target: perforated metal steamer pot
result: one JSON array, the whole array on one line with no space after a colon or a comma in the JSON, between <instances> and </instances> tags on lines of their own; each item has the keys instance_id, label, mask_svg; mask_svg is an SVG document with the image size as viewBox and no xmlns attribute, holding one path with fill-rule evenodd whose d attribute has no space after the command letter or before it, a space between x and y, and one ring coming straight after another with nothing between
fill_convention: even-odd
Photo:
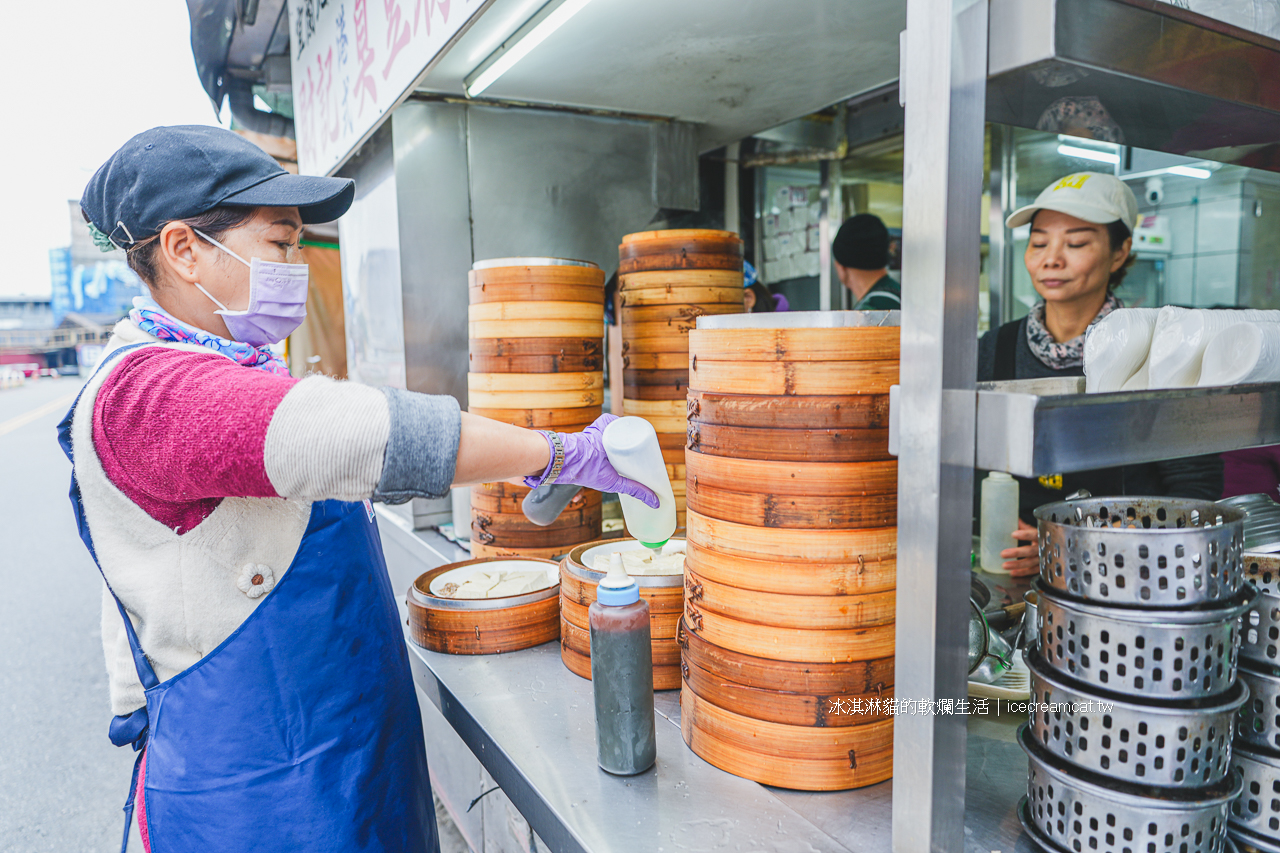
<instances>
[{"instance_id":1,"label":"perforated metal steamer pot","mask_svg":"<svg viewBox=\"0 0 1280 853\"><path fill-rule=\"evenodd\" d=\"M1236 677L1241 620L1259 594L1251 585L1246 585L1231 599L1217 606L1191 610L1162 611L1104 606L1077 601L1048 591L1038 579L1032 586L1038 593L1038 651L1048 665L1076 680L1111 693L1154 699L1193 700L1222 694L1230 689Z\"/></svg>"},{"instance_id":2,"label":"perforated metal steamer pot","mask_svg":"<svg viewBox=\"0 0 1280 853\"><path fill-rule=\"evenodd\" d=\"M1260 591L1260 596L1244 617L1242 629L1240 654L1242 658L1271 665L1280 665L1280 554L1246 552L1243 559L1245 579Z\"/></svg>"},{"instance_id":3,"label":"perforated metal steamer pot","mask_svg":"<svg viewBox=\"0 0 1280 853\"><path fill-rule=\"evenodd\" d=\"M1227 824L1231 803L1241 791L1241 783L1235 774L1211 788L1158 789L1124 784L1087 771L1074 770L1053 759L1033 738L1026 723L1018 730L1018 742L1029 757L1028 796L1020 805L1019 817L1029 834L1042 846L1052 850L1098 853L1225 853Z\"/></svg>"},{"instance_id":4,"label":"perforated metal steamer pot","mask_svg":"<svg viewBox=\"0 0 1280 853\"><path fill-rule=\"evenodd\" d=\"M1267 751L1254 749L1238 743L1233 758L1233 766L1239 769L1242 778L1243 792L1231 806L1230 829L1239 840L1262 849L1280 850L1280 757Z\"/></svg>"},{"instance_id":5,"label":"perforated metal steamer pot","mask_svg":"<svg viewBox=\"0 0 1280 853\"><path fill-rule=\"evenodd\" d=\"M1169 498L1133 497L1090 498L1046 504L1036 510L1042 581L1047 588L1098 603L1123 606L1183 608L1215 603L1231 598L1241 587L1245 515L1238 509L1205 501Z\"/></svg>"},{"instance_id":6,"label":"perforated metal steamer pot","mask_svg":"<svg viewBox=\"0 0 1280 853\"><path fill-rule=\"evenodd\" d=\"M1220 783L1231 771L1231 747L1237 712L1250 696L1247 688L1238 683L1221 698L1194 703L1137 703L1086 690L1051 670L1038 655L1029 652L1025 657L1030 671L1032 708L1029 720L1031 735L1047 752L1072 765L1138 785L1204 787Z\"/></svg>"}]
</instances>

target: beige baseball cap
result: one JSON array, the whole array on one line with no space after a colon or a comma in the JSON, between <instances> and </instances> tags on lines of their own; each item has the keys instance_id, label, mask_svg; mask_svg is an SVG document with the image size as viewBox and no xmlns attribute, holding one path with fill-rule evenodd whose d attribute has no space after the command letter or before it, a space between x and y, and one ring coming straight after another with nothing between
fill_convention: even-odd
<instances>
[{"instance_id":1,"label":"beige baseball cap","mask_svg":"<svg viewBox=\"0 0 1280 853\"><path fill-rule=\"evenodd\" d=\"M1037 211L1044 209L1058 211L1091 223L1106 224L1119 220L1132 230L1136 228L1139 214L1136 198L1128 186L1113 175L1091 172L1079 172L1061 178L1042 191L1033 204L1020 208L1010 215L1006 221L1008 227L1015 228L1030 222Z\"/></svg>"}]
</instances>

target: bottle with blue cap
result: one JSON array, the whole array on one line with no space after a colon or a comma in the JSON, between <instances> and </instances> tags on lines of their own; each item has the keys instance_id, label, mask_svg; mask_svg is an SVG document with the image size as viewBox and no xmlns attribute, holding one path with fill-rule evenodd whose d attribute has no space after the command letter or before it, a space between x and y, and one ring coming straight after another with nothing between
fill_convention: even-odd
<instances>
[{"instance_id":1,"label":"bottle with blue cap","mask_svg":"<svg viewBox=\"0 0 1280 853\"><path fill-rule=\"evenodd\" d=\"M591 664L599 767L617 775L634 775L649 769L656 760L652 657L649 606L640 596L638 586L625 570L620 554L611 554L609 571L597 587L597 599L589 608Z\"/></svg>"}]
</instances>

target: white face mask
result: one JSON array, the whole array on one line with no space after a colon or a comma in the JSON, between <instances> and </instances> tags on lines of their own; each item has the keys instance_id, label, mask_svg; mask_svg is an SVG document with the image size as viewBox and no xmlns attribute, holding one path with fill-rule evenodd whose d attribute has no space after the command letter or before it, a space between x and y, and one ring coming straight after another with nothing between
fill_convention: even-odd
<instances>
[{"instance_id":1,"label":"white face mask","mask_svg":"<svg viewBox=\"0 0 1280 853\"><path fill-rule=\"evenodd\" d=\"M250 291L248 308L240 311L231 311L197 282L195 286L216 305L230 333L235 340L255 346L279 343L299 327L305 317L309 277L309 267L305 264L295 264L265 261L257 257L247 261L216 240L197 230L197 234L250 268Z\"/></svg>"}]
</instances>

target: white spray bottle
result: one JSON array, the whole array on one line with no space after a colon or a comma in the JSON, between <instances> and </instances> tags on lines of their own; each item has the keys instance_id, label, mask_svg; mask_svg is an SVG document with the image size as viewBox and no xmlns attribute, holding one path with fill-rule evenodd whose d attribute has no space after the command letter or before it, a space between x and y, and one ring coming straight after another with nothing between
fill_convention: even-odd
<instances>
[{"instance_id":1,"label":"white spray bottle","mask_svg":"<svg viewBox=\"0 0 1280 853\"><path fill-rule=\"evenodd\" d=\"M659 551L675 531L677 520L674 497L655 430L649 422L639 417L629 416L616 419L605 428L603 435L603 445L610 462L619 474L647 486L659 497L659 508L651 508L639 500L628 495L619 495L623 513L628 529L633 536L650 550Z\"/></svg>"}]
</instances>

